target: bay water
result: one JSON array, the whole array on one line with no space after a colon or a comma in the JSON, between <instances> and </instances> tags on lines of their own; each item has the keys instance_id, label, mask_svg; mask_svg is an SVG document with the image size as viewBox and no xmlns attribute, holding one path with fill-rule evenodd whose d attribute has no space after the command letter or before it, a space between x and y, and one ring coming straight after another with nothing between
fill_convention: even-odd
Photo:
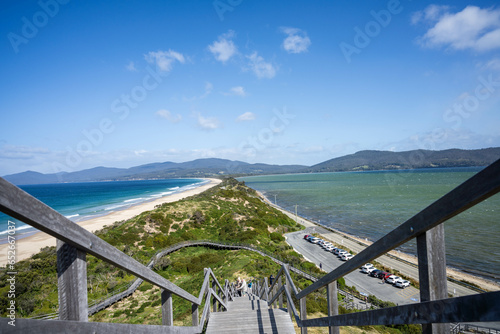
<instances>
[{"instance_id":1,"label":"bay water","mask_svg":"<svg viewBox=\"0 0 500 334\"><path fill-rule=\"evenodd\" d=\"M75 222L89 219L105 215L114 211L121 210L168 195L194 188L206 182L200 179L164 179L162 180L143 180L75 183L65 183L30 185L21 185L20 188ZM7 238L8 221L15 222L17 237L38 231L30 226L8 216L0 212L0 243L5 243Z\"/></svg>"},{"instance_id":2,"label":"bay water","mask_svg":"<svg viewBox=\"0 0 500 334\"><path fill-rule=\"evenodd\" d=\"M261 192L272 202L294 213L296 204L298 215L349 234L375 241L389 232L478 172L483 168L441 168L397 171L376 171L300 174L244 177L238 179L246 182L248 186ZM447 257L447 264L458 269L500 282L500 252L498 239L500 235L500 193L485 201L449 220L445 224L445 237ZM416 243L412 241L398 248L398 250L416 255Z\"/></svg>"}]
</instances>

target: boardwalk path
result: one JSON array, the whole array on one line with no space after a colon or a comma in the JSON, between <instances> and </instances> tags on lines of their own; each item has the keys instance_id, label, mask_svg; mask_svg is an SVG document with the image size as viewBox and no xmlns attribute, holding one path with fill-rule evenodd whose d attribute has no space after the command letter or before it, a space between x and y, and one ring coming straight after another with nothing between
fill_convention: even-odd
<instances>
[{"instance_id":1,"label":"boardwalk path","mask_svg":"<svg viewBox=\"0 0 500 334\"><path fill-rule=\"evenodd\" d=\"M274 309L268 308L266 301L260 300L256 297L252 295L243 297L236 297L229 305L227 312L221 312L211 313L206 332L206 334L213 334L236 333L240 334L271 333L295 333L294 327L289 315L285 309Z\"/></svg>"}]
</instances>

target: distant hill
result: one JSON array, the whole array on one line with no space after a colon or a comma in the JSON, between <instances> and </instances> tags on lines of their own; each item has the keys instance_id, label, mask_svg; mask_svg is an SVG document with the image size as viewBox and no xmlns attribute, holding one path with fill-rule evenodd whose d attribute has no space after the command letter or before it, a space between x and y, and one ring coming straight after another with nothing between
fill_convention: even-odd
<instances>
[{"instance_id":1,"label":"distant hill","mask_svg":"<svg viewBox=\"0 0 500 334\"><path fill-rule=\"evenodd\" d=\"M408 169L425 168L450 167L486 166L500 158L500 148L489 148L485 149L470 150L452 149L439 151L423 150L415 150L402 152L382 151L361 151L354 154L332 159L318 164L306 169L305 172L325 172L348 171Z\"/></svg>"},{"instance_id":2,"label":"distant hill","mask_svg":"<svg viewBox=\"0 0 500 334\"><path fill-rule=\"evenodd\" d=\"M288 165L250 164L245 162L211 158L209 159L200 159L192 161L180 163L168 162L147 164L129 168L119 168L97 167L76 172L52 174L46 174L30 171L4 176L3 178L14 184L39 184L50 183L103 181L145 179L213 177L229 175L250 175L294 173L304 170L308 166L298 165Z\"/></svg>"},{"instance_id":3,"label":"distant hill","mask_svg":"<svg viewBox=\"0 0 500 334\"><path fill-rule=\"evenodd\" d=\"M212 158L208 159L199 159L183 163L167 162L147 164L129 168L119 168L97 167L76 172L52 174L46 174L30 171L4 176L7 181L16 184L37 184L67 182L80 182L126 180L147 179L186 178L219 177L229 175L234 176L297 173L348 171L403 169L449 167L486 166L500 158L500 148L487 148L489 149L467 150L453 149L440 151L418 150L402 152L380 151L361 151L354 154L332 159L311 167L300 165L273 165L260 163L250 164L246 162Z\"/></svg>"}]
</instances>

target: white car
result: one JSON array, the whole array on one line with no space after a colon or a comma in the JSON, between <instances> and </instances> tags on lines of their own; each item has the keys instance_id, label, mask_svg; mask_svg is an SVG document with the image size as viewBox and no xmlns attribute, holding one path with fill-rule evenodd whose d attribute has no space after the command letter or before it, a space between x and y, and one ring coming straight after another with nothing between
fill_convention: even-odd
<instances>
[{"instance_id":1,"label":"white car","mask_svg":"<svg viewBox=\"0 0 500 334\"><path fill-rule=\"evenodd\" d=\"M310 242L314 244L318 244L321 239L316 237L312 237L314 238L311 238Z\"/></svg>"},{"instance_id":2,"label":"white car","mask_svg":"<svg viewBox=\"0 0 500 334\"><path fill-rule=\"evenodd\" d=\"M348 253L344 255L342 255L340 259L343 261L347 261L353 258L355 256L353 255Z\"/></svg>"},{"instance_id":3,"label":"white car","mask_svg":"<svg viewBox=\"0 0 500 334\"><path fill-rule=\"evenodd\" d=\"M361 271L364 273L369 273L375 269L375 268L372 264L368 263L366 264L361 267Z\"/></svg>"},{"instance_id":4,"label":"white car","mask_svg":"<svg viewBox=\"0 0 500 334\"><path fill-rule=\"evenodd\" d=\"M370 268L366 268L365 271L362 271L368 274L370 274L372 271L377 270L375 267L368 267Z\"/></svg>"},{"instance_id":5,"label":"white car","mask_svg":"<svg viewBox=\"0 0 500 334\"><path fill-rule=\"evenodd\" d=\"M344 255L349 254L348 252L344 250L340 250L337 255L340 257L342 257Z\"/></svg>"},{"instance_id":6,"label":"white car","mask_svg":"<svg viewBox=\"0 0 500 334\"><path fill-rule=\"evenodd\" d=\"M336 249L334 252L335 255L340 255L338 254L342 251L346 252L342 249L338 248L337 248Z\"/></svg>"},{"instance_id":7,"label":"white car","mask_svg":"<svg viewBox=\"0 0 500 334\"><path fill-rule=\"evenodd\" d=\"M324 248L325 248L329 246L334 246L329 242L324 242L320 245Z\"/></svg>"},{"instance_id":8,"label":"white car","mask_svg":"<svg viewBox=\"0 0 500 334\"><path fill-rule=\"evenodd\" d=\"M334 247L332 246L334 245L328 245L324 247L324 249L331 252Z\"/></svg>"},{"instance_id":9,"label":"white car","mask_svg":"<svg viewBox=\"0 0 500 334\"><path fill-rule=\"evenodd\" d=\"M391 275L387 278L386 282L390 284L397 284L395 283L400 282L404 280L400 277L395 275Z\"/></svg>"},{"instance_id":10,"label":"white car","mask_svg":"<svg viewBox=\"0 0 500 334\"><path fill-rule=\"evenodd\" d=\"M403 289L409 286L410 286L410 282L406 280L401 280L403 281L396 282L395 285L396 287L403 288Z\"/></svg>"}]
</instances>

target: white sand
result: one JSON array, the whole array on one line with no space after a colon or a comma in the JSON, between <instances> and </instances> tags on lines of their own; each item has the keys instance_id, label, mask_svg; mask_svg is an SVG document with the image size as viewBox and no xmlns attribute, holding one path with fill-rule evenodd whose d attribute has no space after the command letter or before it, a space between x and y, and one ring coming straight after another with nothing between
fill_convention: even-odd
<instances>
[{"instance_id":1,"label":"white sand","mask_svg":"<svg viewBox=\"0 0 500 334\"><path fill-rule=\"evenodd\" d=\"M147 211L153 210L157 205L174 202L190 196L198 194L220 183L220 179L207 179L209 182L201 186L181 192L162 197L156 200L144 203L119 211L112 212L104 216L78 222L78 224L90 232L94 232L101 229L106 225L111 225L115 222L129 219ZM38 253L40 249L49 246L55 246L57 242L55 238L43 232L38 232L30 236L17 240L16 245L16 262L28 258L34 254ZM0 247L0 266L5 266L7 261L8 248L9 244L2 244Z\"/></svg>"}]
</instances>

